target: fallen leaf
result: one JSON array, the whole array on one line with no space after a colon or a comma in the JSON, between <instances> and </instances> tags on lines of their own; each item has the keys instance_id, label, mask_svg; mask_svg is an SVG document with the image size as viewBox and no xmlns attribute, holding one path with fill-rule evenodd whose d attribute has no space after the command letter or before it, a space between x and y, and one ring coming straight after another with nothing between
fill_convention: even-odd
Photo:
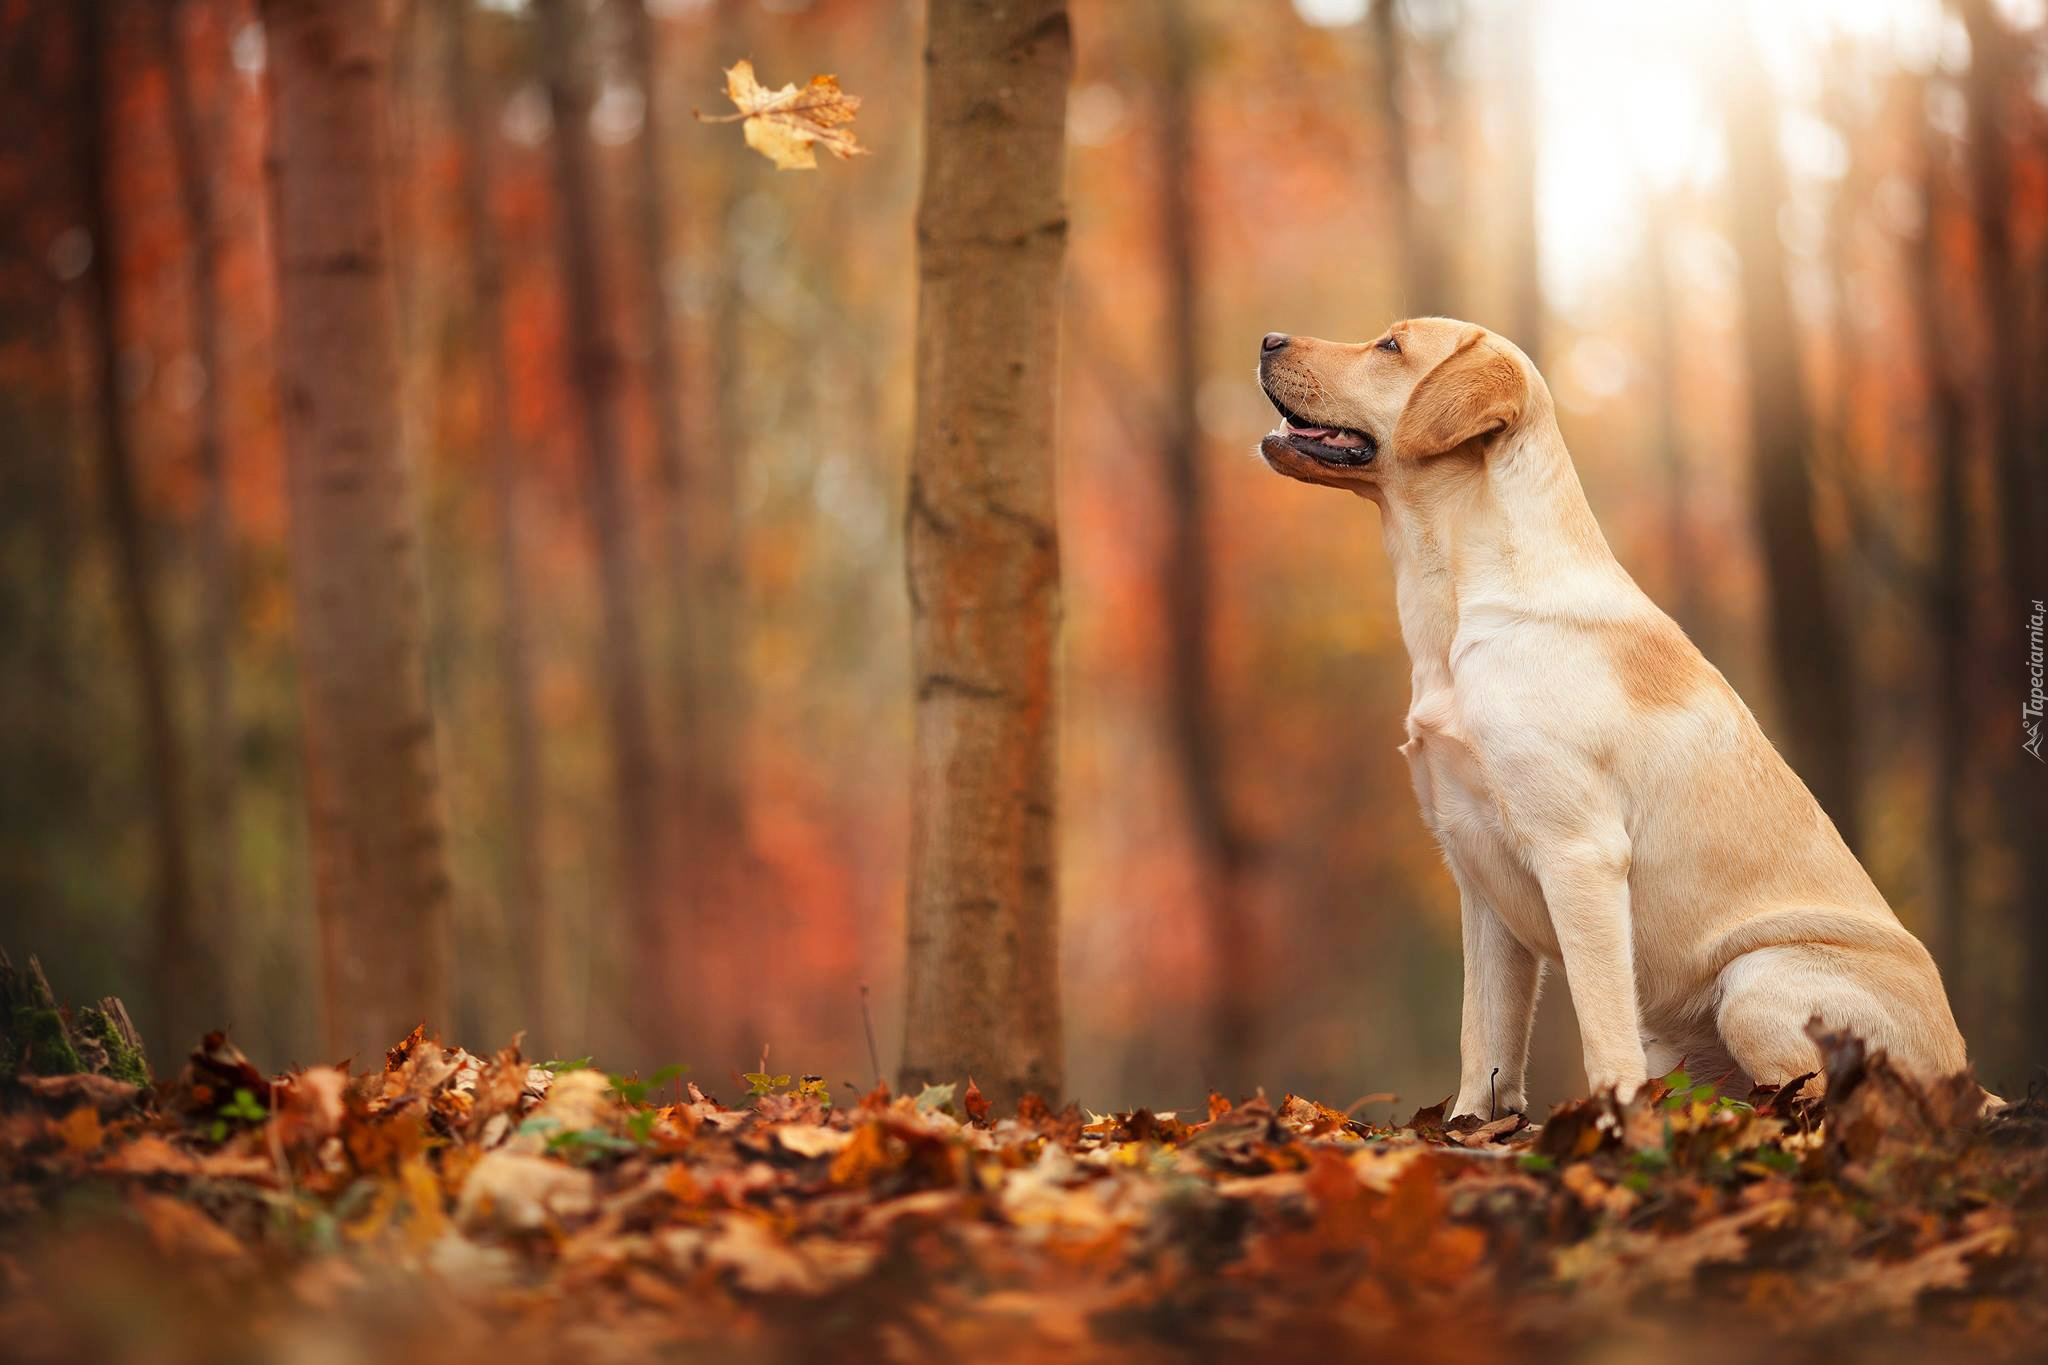
<instances>
[{"instance_id":1,"label":"fallen leaf","mask_svg":"<svg viewBox=\"0 0 2048 1365\"><path fill-rule=\"evenodd\" d=\"M161 1254L174 1260L192 1259L235 1260L245 1255L244 1249L229 1231L190 1203L167 1195L140 1191L132 1197L132 1205L140 1216L151 1240Z\"/></svg>"},{"instance_id":2,"label":"fallen leaf","mask_svg":"<svg viewBox=\"0 0 2048 1365\"><path fill-rule=\"evenodd\" d=\"M791 1123L779 1126L774 1130L776 1139L785 1149L800 1157L811 1158L837 1154L854 1140L851 1131L831 1128L821 1125Z\"/></svg>"},{"instance_id":3,"label":"fallen leaf","mask_svg":"<svg viewBox=\"0 0 2048 1365\"><path fill-rule=\"evenodd\" d=\"M101 1145L104 1134L98 1111L90 1105L80 1105L52 1124L67 1150L80 1156L94 1151Z\"/></svg>"},{"instance_id":4,"label":"fallen leaf","mask_svg":"<svg viewBox=\"0 0 2048 1365\"><path fill-rule=\"evenodd\" d=\"M458 1226L471 1235L486 1231L535 1232L560 1222L579 1220L593 1211L596 1195L595 1179L589 1171L545 1158L502 1149L487 1154L472 1170L462 1188L456 1215Z\"/></svg>"}]
</instances>

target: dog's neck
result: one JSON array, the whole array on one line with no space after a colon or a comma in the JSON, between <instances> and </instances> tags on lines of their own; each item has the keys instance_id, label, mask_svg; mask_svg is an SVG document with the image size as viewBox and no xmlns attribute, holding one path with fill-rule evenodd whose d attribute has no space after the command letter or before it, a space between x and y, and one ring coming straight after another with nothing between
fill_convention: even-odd
<instances>
[{"instance_id":1,"label":"dog's neck","mask_svg":"<svg viewBox=\"0 0 2048 1365\"><path fill-rule=\"evenodd\" d=\"M1640 593L1614 558L1589 507L1552 414L1539 411L1477 453L1454 453L1436 458L1476 464L1460 477L1443 480L1425 496L1380 495L1383 538L1394 573L1400 626L1414 666L1417 695L1449 681L1450 653L1461 624L1480 613L1607 616L1628 610Z\"/></svg>"}]
</instances>

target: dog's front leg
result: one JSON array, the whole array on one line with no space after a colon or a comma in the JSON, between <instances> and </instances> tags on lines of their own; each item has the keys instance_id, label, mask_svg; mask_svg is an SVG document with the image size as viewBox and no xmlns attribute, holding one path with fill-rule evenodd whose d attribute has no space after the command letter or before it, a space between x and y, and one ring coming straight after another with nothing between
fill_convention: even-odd
<instances>
[{"instance_id":1,"label":"dog's front leg","mask_svg":"<svg viewBox=\"0 0 2048 1365\"><path fill-rule=\"evenodd\" d=\"M1464 973L1461 1024L1461 1080L1452 1115L1475 1115L1489 1120L1526 1108L1526 1069L1541 969L1539 959L1514 937L1491 906L1465 889L1465 879L1460 877Z\"/></svg>"},{"instance_id":2,"label":"dog's front leg","mask_svg":"<svg viewBox=\"0 0 2048 1365\"><path fill-rule=\"evenodd\" d=\"M1557 939L1581 1033L1586 1073L1595 1094L1612 1087L1624 1101L1633 1096L1646 1080L1646 1060L1639 1021L1629 911L1629 849L1626 835L1616 827L1560 840L1538 853L1536 870Z\"/></svg>"}]
</instances>

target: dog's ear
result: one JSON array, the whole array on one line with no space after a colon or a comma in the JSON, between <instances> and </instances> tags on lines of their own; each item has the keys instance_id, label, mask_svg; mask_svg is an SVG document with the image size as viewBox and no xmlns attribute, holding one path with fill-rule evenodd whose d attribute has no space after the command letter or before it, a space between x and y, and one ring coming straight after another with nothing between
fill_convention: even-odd
<instances>
[{"instance_id":1,"label":"dog's ear","mask_svg":"<svg viewBox=\"0 0 2048 1365\"><path fill-rule=\"evenodd\" d=\"M1470 440L1501 431L1520 417L1528 397L1527 381L1515 359L1477 337L1434 367L1415 387L1395 426L1394 449L1401 454L1422 458L1446 453Z\"/></svg>"}]
</instances>

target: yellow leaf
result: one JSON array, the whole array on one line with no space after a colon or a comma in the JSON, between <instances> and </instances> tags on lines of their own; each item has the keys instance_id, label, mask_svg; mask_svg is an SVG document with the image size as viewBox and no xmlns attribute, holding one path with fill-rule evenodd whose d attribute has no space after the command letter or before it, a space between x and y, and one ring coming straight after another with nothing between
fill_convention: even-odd
<instances>
[{"instance_id":1,"label":"yellow leaf","mask_svg":"<svg viewBox=\"0 0 2048 1365\"><path fill-rule=\"evenodd\" d=\"M821 146L841 159L865 153L849 126L861 102L859 98L841 91L833 75L817 75L802 89L791 83L772 91L758 81L749 60L741 60L726 71L728 94L738 109L736 114L709 118L699 113L699 121L719 123L741 121L746 143L783 169L811 169L816 167L814 147Z\"/></svg>"}]
</instances>

